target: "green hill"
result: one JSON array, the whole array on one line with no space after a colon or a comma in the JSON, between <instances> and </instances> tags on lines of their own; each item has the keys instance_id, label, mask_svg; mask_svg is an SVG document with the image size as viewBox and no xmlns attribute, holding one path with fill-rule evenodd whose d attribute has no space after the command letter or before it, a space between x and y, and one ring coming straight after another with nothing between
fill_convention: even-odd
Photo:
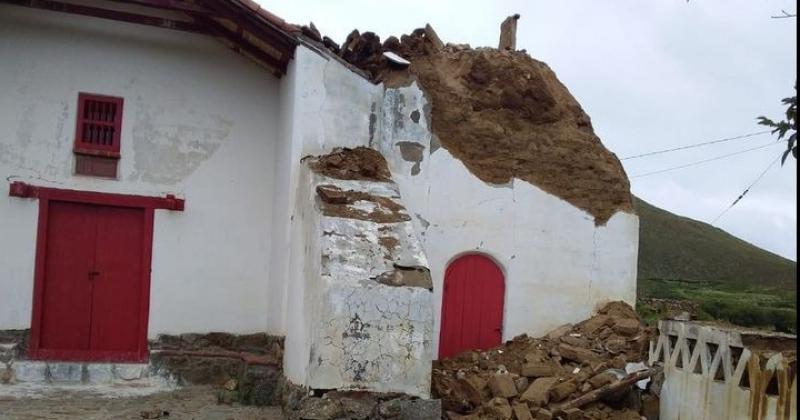
<instances>
[{"instance_id":1,"label":"green hill","mask_svg":"<svg viewBox=\"0 0 800 420\"><path fill-rule=\"evenodd\" d=\"M745 286L754 286L784 290L796 290L796 263L792 261L757 247L709 224L670 213L635 197L634 204L640 219L639 279L665 279L689 281L716 281Z\"/></svg>"},{"instance_id":2,"label":"green hill","mask_svg":"<svg viewBox=\"0 0 800 420\"><path fill-rule=\"evenodd\" d=\"M796 262L787 259L757 247L709 224L670 213L635 197L634 204L640 219L638 278L639 298L673 299L695 301L701 308L700 319L718 319L749 327L761 327L793 332L795 328L797 280ZM656 317L662 314L648 313L649 309L646 305L641 308L646 319Z\"/></svg>"}]
</instances>

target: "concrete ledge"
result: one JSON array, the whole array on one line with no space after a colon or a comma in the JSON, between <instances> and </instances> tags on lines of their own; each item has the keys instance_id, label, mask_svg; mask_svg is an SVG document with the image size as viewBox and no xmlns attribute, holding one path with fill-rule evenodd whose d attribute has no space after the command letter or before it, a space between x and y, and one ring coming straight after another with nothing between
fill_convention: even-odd
<instances>
[{"instance_id":1,"label":"concrete ledge","mask_svg":"<svg viewBox=\"0 0 800 420\"><path fill-rule=\"evenodd\" d=\"M68 362L55 362L33 361L24 360L10 363L11 377L12 382L37 383L83 384L105 384L124 383L150 377L149 365L143 364L80 363Z\"/></svg>"}]
</instances>

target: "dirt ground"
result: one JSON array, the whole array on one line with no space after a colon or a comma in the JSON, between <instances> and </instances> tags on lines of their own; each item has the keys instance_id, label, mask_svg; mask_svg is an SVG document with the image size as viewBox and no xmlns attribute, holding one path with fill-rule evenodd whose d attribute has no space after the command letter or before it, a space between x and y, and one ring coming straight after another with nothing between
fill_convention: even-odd
<instances>
[{"instance_id":1,"label":"dirt ground","mask_svg":"<svg viewBox=\"0 0 800 420\"><path fill-rule=\"evenodd\" d=\"M284 419L279 408L273 407L267 408L221 405L217 404L216 391L209 387L197 387L185 388L169 392L163 392L146 396L122 398L106 398L74 392L66 392L62 394L39 399L14 399L10 398L0 399L0 420L49 420L53 419L98 420L133 420L152 419L175 420L279 420Z\"/></svg>"}]
</instances>

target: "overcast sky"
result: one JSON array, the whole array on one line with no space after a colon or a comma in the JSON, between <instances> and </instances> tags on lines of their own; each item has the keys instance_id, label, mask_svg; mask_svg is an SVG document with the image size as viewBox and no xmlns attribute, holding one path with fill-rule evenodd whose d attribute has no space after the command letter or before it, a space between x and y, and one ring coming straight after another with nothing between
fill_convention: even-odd
<instances>
[{"instance_id":1,"label":"overcast sky","mask_svg":"<svg viewBox=\"0 0 800 420\"><path fill-rule=\"evenodd\" d=\"M591 117L595 130L606 146L621 158L650 151L746 134L763 130L754 119L761 114L778 119L784 112L779 99L792 95L796 77L796 19L770 19L782 10L797 12L797 1L775 0L607 0L529 0L525 1L409 0L393 3L358 0L317 1L305 0L259 0L265 8L293 23L314 22L322 33L341 43L352 29L375 32L382 37L404 34L429 22L445 42L467 43L474 46L497 46L500 22L509 14L520 13L517 46L550 65ZM635 176L772 143L775 138L763 135L716 145L623 162L635 194L653 204L678 214L709 222L721 212L783 151L779 144L697 166L644 177ZM724 215L716 225L748 241L796 261L796 161L790 157L785 166L775 165L737 206Z\"/></svg>"}]
</instances>

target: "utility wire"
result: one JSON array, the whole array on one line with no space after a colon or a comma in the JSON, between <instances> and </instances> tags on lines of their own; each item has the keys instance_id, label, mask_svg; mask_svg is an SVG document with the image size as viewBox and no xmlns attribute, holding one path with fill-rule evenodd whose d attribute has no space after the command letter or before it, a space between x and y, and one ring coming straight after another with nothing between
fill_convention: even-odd
<instances>
[{"instance_id":1,"label":"utility wire","mask_svg":"<svg viewBox=\"0 0 800 420\"><path fill-rule=\"evenodd\" d=\"M782 155L779 155L776 159L771 162L748 187L734 200L732 204L720 213L711 223L712 225L718 221L722 216L744 198L751 188L757 184L763 177L780 159Z\"/></svg>"},{"instance_id":2,"label":"utility wire","mask_svg":"<svg viewBox=\"0 0 800 420\"><path fill-rule=\"evenodd\" d=\"M635 175L628 177L632 179L666 172L693 166L729 157L741 154L748 152L766 148L777 144L781 144L781 142L771 142L771 143L752 148L747 149L723 155L708 159L697 161L691 163L650 172Z\"/></svg>"},{"instance_id":3,"label":"utility wire","mask_svg":"<svg viewBox=\"0 0 800 420\"><path fill-rule=\"evenodd\" d=\"M733 137L710 141L694 144L682 146L674 148L655 151L621 158L620 160L626 160L633 159L655 155L670 152L694 148L712 144L720 143L729 141L742 139L770 133L773 130L764 130Z\"/></svg>"}]
</instances>

